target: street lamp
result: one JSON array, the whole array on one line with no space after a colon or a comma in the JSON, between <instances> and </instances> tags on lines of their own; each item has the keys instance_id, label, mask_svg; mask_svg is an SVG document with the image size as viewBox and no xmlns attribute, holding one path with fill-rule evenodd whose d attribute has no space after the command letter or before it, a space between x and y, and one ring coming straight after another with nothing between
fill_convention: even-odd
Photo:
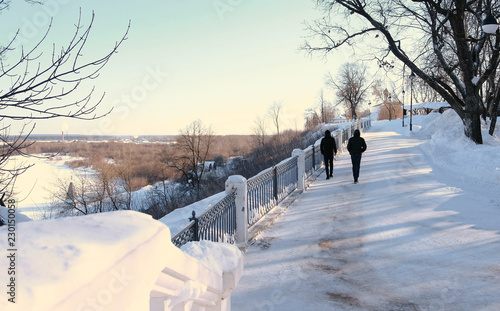
<instances>
[{"instance_id":1,"label":"street lamp","mask_svg":"<svg viewBox=\"0 0 500 311\"><path fill-rule=\"evenodd\" d=\"M405 92L403 88L402 93L403 98L402 111L402 127L404 127L404 115L405 117L404 108L404 100L405 96L404 98Z\"/></svg>"},{"instance_id":2,"label":"street lamp","mask_svg":"<svg viewBox=\"0 0 500 311\"><path fill-rule=\"evenodd\" d=\"M369 119L371 125L371 101L368 103L369 107Z\"/></svg>"},{"instance_id":3,"label":"street lamp","mask_svg":"<svg viewBox=\"0 0 500 311\"><path fill-rule=\"evenodd\" d=\"M491 7L488 7L487 13L485 18L482 22L482 27L484 32L488 34L495 34L499 27L499 25L497 19L493 16L492 12Z\"/></svg>"},{"instance_id":4,"label":"street lamp","mask_svg":"<svg viewBox=\"0 0 500 311\"><path fill-rule=\"evenodd\" d=\"M412 131L412 118L413 112L412 108L413 94L413 80L415 79L415 75L413 71L412 71L409 77L410 81L411 88L410 97L410 131Z\"/></svg>"},{"instance_id":5,"label":"street lamp","mask_svg":"<svg viewBox=\"0 0 500 311\"><path fill-rule=\"evenodd\" d=\"M394 111L392 103L392 95L389 95L388 98L388 102L389 106L388 104L389 117L389 121L392 121L392 112Z\"/></svg>"}]
</instances>

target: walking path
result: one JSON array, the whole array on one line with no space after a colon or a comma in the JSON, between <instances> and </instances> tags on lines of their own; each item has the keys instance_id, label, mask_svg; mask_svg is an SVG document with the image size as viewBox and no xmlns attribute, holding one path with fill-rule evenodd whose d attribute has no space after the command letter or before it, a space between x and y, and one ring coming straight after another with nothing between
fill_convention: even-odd
<instances>
[{"instance_id":1,"label":"walking path","mask_svg":"<svg viewBox=\"0 0 500 311\"><path fill-rule=\"evenodd\" d=\"M500 204L491 198L491 193L483 195L481 188L473 185L460 185L432 170L420 146L423 141L375 128L361 135L367 140L368 150L363 156L359 184L353 184L350 159L345 153L336 160L333 179L325 180L324 173L290 206L286 212L249 247L245 255L245 272L232 298L232 309L237 311L254 310L381 310L500 310L500 222L498 218L485 227L454 207L458 206L474 208L479 204Z\"/></svg>"}]
</instances>

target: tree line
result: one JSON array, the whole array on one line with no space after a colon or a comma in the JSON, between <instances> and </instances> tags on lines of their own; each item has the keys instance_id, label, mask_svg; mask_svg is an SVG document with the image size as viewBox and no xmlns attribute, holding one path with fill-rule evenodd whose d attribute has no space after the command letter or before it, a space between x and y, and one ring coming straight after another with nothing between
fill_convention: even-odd
<instances>
[{"instance_id":1,"label":"tree line","mask_svg":"<svg viewBox=\"0 0 500 311\"><path fill-rule=\"evenodd\" d=\"M417 81L430 88L446 101L463 121L465 135L477 144L482 144L481 120L485 120L490 116L490 136L494 133L500 99L500 90L498 66L500 61L500 34L494 13L500 11L500 3L491 1L471 0L444 1L438 0L406 1L388 1L316 0L317 7L325 13L323 17L308 23L309 39L303 44L302 49L311 54L326 56L337 52L348 51L352 54L357 53L361 59L377 63L379 67L391 72L405 81L399 85L412 84ZM493 29L482 27L487 16L493 25Z\"/></svg>"},{"instance_id":2,"label":"tree line","mask_svg":"<svg viewBox=\"0 0 500 311\"><path fill-rule=\"evenodd\" d=\"M36 143L29 147L27 151L41 153L45 156L64 154L82 157L66 164L79 169L71 180L58 180L53 192L54 203L46 213L45 217L55 217L81 215L119 210L139 210L152 215L155 218L160 218L176 209L195 202L224 190L225 182L230 175L237 174L249 178L291 156L292 150L296 148L304 148L319 138L306 131L297 131L287 130L275 135L269 135L263 144L257 136L248 135L216 136L210 126L205 126L201 120L197 120L180 131L175 144L136 144L115 142L97 143L75 142Z\"/></svg>"}]
</instances>

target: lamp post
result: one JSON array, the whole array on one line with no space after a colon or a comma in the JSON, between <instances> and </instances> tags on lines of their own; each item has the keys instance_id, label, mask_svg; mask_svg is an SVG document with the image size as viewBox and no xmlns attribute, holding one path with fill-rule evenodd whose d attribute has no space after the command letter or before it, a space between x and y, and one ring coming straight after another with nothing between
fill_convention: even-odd
<instances>
[{"instance_id":1,"label":"lamp post","mask_svg":"<svg viewBox=\"0 0 500 311\"><path fill-rule=\"evenodd\" d=\"M389 103L388 101L389 106L388 104L389 116L389 120L392 121L392 113L394 110L392 102L392 95L389 95L388 99Z\"/></svg>"},{"instance_id":2,"label":"lamp post","mask_svg":"<svg viewBox=\"0 0 500 311\"><path fill-rule=\"evenodd\" d=\"M413 94L413 81L415 77L415 75L413 71L412 71L409 77L410 81L410 85L411 89L410 94L410 131L412 131L412 118L413 112L412 108Z\"/></svg>"},{"instance_id":3,"label":"lamp post","mask_svg":"<svg viewBox=\"0 0 500 311\"><path fill-rule=\"evenodd\" d=\"M402 109L402 127L404 127L404 115L405 117L404 108L404 98L405 92L403 88L402 93L403 98Z\"/></svg>"},{"instance_id":4,"label":"lamp post","mask_svg":"<svg viewBox=\"0 0 500 311\"><path fill-rule=\"evenodd\" d=\"M369 120L371 124L371 101L368 103L369 107Z\"/></svg>"}]
</instances>

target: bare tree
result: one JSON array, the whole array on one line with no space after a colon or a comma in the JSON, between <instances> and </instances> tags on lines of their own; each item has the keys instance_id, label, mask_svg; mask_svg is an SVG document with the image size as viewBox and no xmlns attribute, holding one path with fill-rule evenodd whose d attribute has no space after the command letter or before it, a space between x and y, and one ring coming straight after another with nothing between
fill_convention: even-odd
<instances>
[{"instance_id":1,"label":"bare tree","mask_svg":"<svg viewBox=\"0 0 500 311\"><path fill-rule=\"evenodd\" d=\"M106 200L107 209L100 209L99 212L110 210L120 210L123 203L122 190L120 184L122 183L118 177L117 167L113 164L104 162L101 162L95 165L95 167L98 173L97 173L94 193L104 200L102 201Z\"/></svg>"},{"instance_id":2,"label":"bare tree","mask_svg":"<svg viewBox=\"0 0 500 311\"><path fill-rule=\"evenodd\" d=\"M302 48L312 53L319 52L325 55L336 49L347 46L364 44L365 50L372 51L372 55L382 65L388 64L390 55L396 58L445 99L461 118L464 124L465 135L478 144L482 143L480 115L485 111L486 94L491 93L491 102L496 103L500 101L500 88L489 82L491 77L495 75L500 59L500 40L498 31L493 35L489 35L481 29L483 15L491 9L498 11L500 3L489 1L485 4L482 0L462 0L448 1L436 0L402 1L404 0L388 1L377 0L371 1L347 0L330 1L326 0L317 0L318 6L324 9L325 18L308 25L312 37ZM374 40L378 48L367 46L367 42ZM328 19L334 14L336 19ZM413 35L408 36L409 30Z\"/></svg>"},{"instance_id":3,"label":"bare tree","mask_svg":"<svg viewBox=\"0 0 500 311\"><path fill-rule=\"evenodd\" d=\"M281 110L283 107L282 102L274 102L270 107L268 111L268 113L272 120L276 128L276 132L278 137L280 136L280 116Z\"/></svg>"},{"instance_id":4,"label":"bare tree","mask_svg":"<svg viewBox=\"0 0 500 311\"><path fill-rule=\"evenodd\" d=\"M124 161L116 166L116 174L121 183L122 197L122 201L124 205L124 209L131 210L132 208L132 201L133 191L135 190L133 186L134 180L132 169L133 161L129 158Z\"/></svg>"},{"instance_id":5,"label":"bare tree","mask_svg":"<svg viewBox=\"0 0 500 311\"><path fill-rule=\"evenodd\" d=\"M77 173L72 180L58 179L55 189L52 191L55 201L51 209L60 216L85 215L125 209L131 210L131 192L127 185L127 180L122 179L120 175L120 168L113 164L102 162L94 165L96 172Z\"/></svg>"},{"instance_id":6,"label":"bare tree","mask_svg":"<svg viewBox=\"0 0 500 311\"><path fill-rule=\"evenodd\" d=\"M165 180L155 185L155 187L148 191L147 199L147 203L148 207L144 212L150 214L155 219L159 219L169 213L176 209L185 205L186 204L184 196L179 195L179 190L175 187L178 186L174 183Z\"/></svg>"},{"instance_id":7,"label":"bare tree","mask_svg":"<svg viewBox=\"0 0 500 311\"><path fill-rule=\"evenodd\" d=\"M499 109L500 97L498 94L500 87L496 81L495 77L491 77L489 80L489 84L490 88L487 92L487 109L485 113L489 114L491 121L489 131L489 135L494 135L498 114Z\"/></svg>"},{"instance_id":8,"label":"bare tree","mask_svg":"<svg viewBox=\"0 0 500 311\"><path fill-rule=\"evenodd\" d=\"M19 134L15 136L10 136L10 126L8 125L0 129L0 193L8 193L12 192L12 189L17 177L23 173L33 165L22 163L16 165L15 167L7 168L5 165L10 157L17 154L25 155L22 150L32 145L35 142L28 142L27 139L33 128L25 135L23 135L23 131Z\"/></svg>"},{"instance_id":9,"label":"bare tree","mask_svg":"<svg viewBox=\"0 0 500 311\"><path fill-rule=\"evenodd\" d=\"M257 148L265 146L266 142L267 129L266 124L266 118L257 117L254 123L253 131L256 142Z\"/></svg>"},{"instance_id":10,"label":"bare tree","mask_svg":"<svg viewBox=\"0 0 500 311\"><path fill-rule=\"evenodd\" d=\"M168 166L177 170L182 176L187 179L196 191L196 199L199 199L201 192L201 184L205 168L205 163L211 151L211 147L215 140L215 136L211 127L205 127L200 119L192 123L179 133L175 147L175 153L168 156L165 160Z\"/></svg>"},{"instance_id":11,"label":"bare tree","mask_svg":"<svg viewBox=\"0 0 500 311\"><path fill-rule=\"evenodd\" d=\"M104 211L103 210L103 197L98 195L95 191L96 187L96 181L90 174L85 173L76 175L75 178L71 181L64 179L58 179L52 194L54 196L55 202L51 207L51 212L54 212L56 216L63 216L86 215Z\"/></svg>"},{"instance_id":12,"label":"bare tree","mask_svg":"<svg viewBox=\"0 0 500 311\"><path fill-rule=\"evenodd\" d=\"M350 116L355 120L357 119L358 106L365 100L366 95L369 85L366 80L366 66L355 63L344 63L341 67L336 80L329 73L326 77L326 81L325 83L335 91L339 102L344 104Z\"/></svg>"},{"instance_id":13,"label":"bare tree","mask_svg":"<svg viewBox=\"0 0 500 311\"><path fill-rule=\"evenodd\" d=\"M419 79L415 79L413 82L413 97L414 103L435 102L443 101L442 97L433 89L426 83L423 80ZM409 83L410 85L410 81L407 81L408 85L407 89L409 90L410 88ZM407 93L410 94L410 92Z\"/></svg>"},{"instance_id":14,"label":"bare tree","mask_svg":"<svg viewBox=\"0 0 500 311\"><path fill-rule=\"evenodd\" d=\"M22 150L28 146L27 139L33 130L36 121L63 117L73 119L92 120L103 116L110 112L99 113L97 109L103 98L104 94L94 100L95 88L85 91L82 87L84 81L91 80L97 77L102 68L107 64L111 57L125 40L130 26L130 21L125 33L108 52L97 58L89 60L83 58L94 22L94 16L93 12L88 26L84 26L82 20L80 11L80 17L76 24L74 35L65 46L58 46L54 44L50 54L44 53L43 44L47 39L52 26L51 22L42 38L31 47L15 47L20 35L19 30L5 46L0 47L0 83L8 86L0 91L0 118L3 122L14 121L24 122L25 126L30 125L31 129L26 130L22 129L18 135L9 136L10 124L0 129L0 139L3 143L0 152L0 192L8 191L16 177L30 167L25 166L14 169L6 169L5 164L10 156L16 154L25 155ZM0 1L0 13L5 13L9 6L10 1ZM35 4L40 4L40 1L26 1Z\"/></svg>"},{"instance_id":15,"label":"bare tree","mask_svg":"<svg viewBox=\"0 0 500 311\"><path fill-rule=\"evenodd\" d=\"M305 127L307 130L311 130L319 124L329 122L335 117L335 110L331 102L327 101L324 96L324 90L320 90L317 103L311 107L306 110L305 115Z\"/></svg>"}]
</instances>

